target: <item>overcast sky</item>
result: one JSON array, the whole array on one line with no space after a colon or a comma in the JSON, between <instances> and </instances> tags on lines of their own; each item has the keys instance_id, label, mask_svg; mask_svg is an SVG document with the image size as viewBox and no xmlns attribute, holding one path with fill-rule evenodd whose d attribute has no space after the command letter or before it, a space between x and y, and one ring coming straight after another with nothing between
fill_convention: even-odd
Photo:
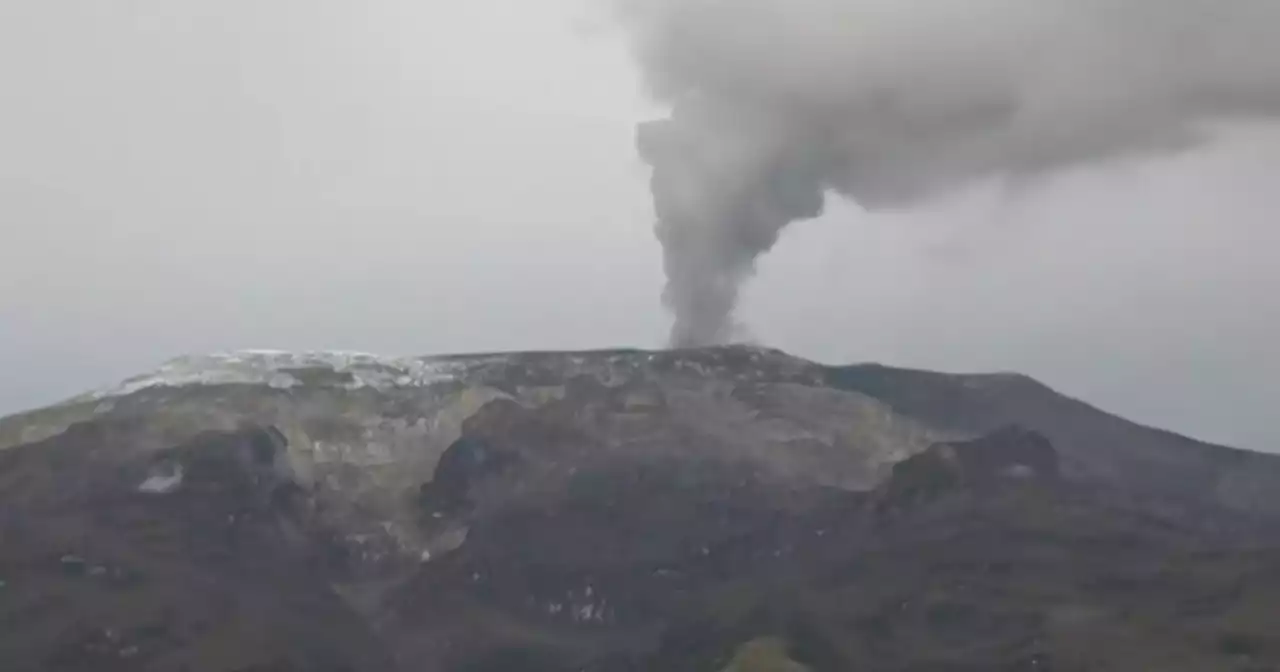
<instances>
[{"instance_id":1,"label":"overcast sky","mask_svg":"<svg viewBox=\"0 0 1280 672\"><path fill-rule=\"evenodd\" d=\"M360 3L323 0L65 0L0 3L0 385L0 413L40 405L131 375L178 354L252 347L353 349L398 354L662 345L670 323L657 298L663 282L644 165L635 156L633 124L652 115L621 41L566 0L372 0ZM1082 170L1012 193L983 185L909 211L872 215L848 204L788 230L747 290L742 317L761 343L829 362L867 361L950 370L1017 370L1133 419L1228 443L1280 451L1280 430L1271 418L1280 402L1280 226L1280 131L1260 126L1226 131L1221 142L1176 158Z\"/></svg>"}]
</instances>

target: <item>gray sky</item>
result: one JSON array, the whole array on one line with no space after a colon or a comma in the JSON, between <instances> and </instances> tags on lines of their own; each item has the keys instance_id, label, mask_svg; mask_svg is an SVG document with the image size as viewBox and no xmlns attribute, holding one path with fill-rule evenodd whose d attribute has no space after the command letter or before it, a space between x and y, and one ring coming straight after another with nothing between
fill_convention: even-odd
<instances>
[{"instance_id":1,"label":"gray sky","mask_svg":"<svg viewBox=\"0 0 1280 672\"><path fill-rule=\"evenodd\" d=\"M0 412L46 403L133 374L177 354L248 347L356 349L392 353L662 345L670 324L657 298L664 281L651 221L646 167L635 157L633 125L652 115L618 36L595 29L570 0L372 1L67 0L0 4L0 264ZM1280 396L1280 265L1273 263L1280 238L1280 130L1256 127L1227 132L1222 141L1175 158L1081 170L1009 194L984 185L896 214L870 214L848 204L787 230L747 289L741 316L760 342L826 361L870 361L953 370L1016 369L1131 418L1234 444L1280 450L1280 433L1271 416Z\"/></svg>"}]
</instances>

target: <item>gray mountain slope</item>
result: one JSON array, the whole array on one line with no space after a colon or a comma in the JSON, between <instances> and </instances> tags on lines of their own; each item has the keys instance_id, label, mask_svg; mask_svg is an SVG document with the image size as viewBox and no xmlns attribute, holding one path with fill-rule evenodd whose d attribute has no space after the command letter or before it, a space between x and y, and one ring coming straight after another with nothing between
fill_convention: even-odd
<instances>
[{"instance_id":1,"label":"gray mountain slope","mask_svg":"<svg viewBox=\"0 0 1280 672\"><path fill-rule=\"evenodd\" d=\"M1205 444L1121 420L1018 375L944 375L874 366L825 367L769 350L735 347L671 352L619 351L390 359L344 353L237 353L180 360L122 385L0 423L0 670L717 670L765 655L814 670L1266 669L1280 651L1271 626L1279 602L1280 458Z\"/></svg>"}]
</instances>

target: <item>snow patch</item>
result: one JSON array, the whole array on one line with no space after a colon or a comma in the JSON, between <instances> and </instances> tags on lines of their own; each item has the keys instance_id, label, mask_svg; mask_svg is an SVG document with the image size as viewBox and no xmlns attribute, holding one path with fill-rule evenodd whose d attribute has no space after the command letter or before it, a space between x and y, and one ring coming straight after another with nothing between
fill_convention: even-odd
<instances>
[{"instance_id":1,"label":"snow patch","mask_svg":"<svg viewBox=\"0 0 1280 672\"><path fill-rule=\"evenodd\" d=\"M182 467L178 465L164 473L153 474L138 486L138 491L149 494L168 494L174 492L182 485L184 474Z\"/></svg>"},{"instance_id":2,"label":"snow patch","mask_svg":"<svg viewBox=\"0 0 1280 672\"><path fill-rule=\"evenodd\" d=\"M277 389L289 389L306 384L314 384L351 389L372 388L381 389L424 387L457 379L471 363L461 359L389 357L360 352L328 351L294 352L271 350L248 350L182 357L169 361L153 372L132 378L120 384L88 395L92 401L129 395L149 388L220 385L262 385ZM336 373L334 380L306 383L298 377L312 371Z\"/></svg>"}]
</instances>

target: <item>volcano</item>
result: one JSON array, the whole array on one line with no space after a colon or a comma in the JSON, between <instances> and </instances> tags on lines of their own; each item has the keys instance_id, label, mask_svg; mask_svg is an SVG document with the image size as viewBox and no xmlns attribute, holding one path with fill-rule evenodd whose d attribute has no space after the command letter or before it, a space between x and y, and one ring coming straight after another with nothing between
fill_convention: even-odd
<instances>
[{"instance_id":1,"label":"volcano","mask_svg":"<svg viewBox=\"0 0 1280 672\"><path fill-rule=\"evenodd\" d=\"M734 346L676 351L615 351L395 358L353 353L253 351L184 358L114 387L0 421L0 670L231 672L759 670L827 671L1274 670L1280 658L1280 457L1207 444L1126 421L1014 374L956 375L865 365L827 367L767 349Z\"/></svg>"}]
</instances>

